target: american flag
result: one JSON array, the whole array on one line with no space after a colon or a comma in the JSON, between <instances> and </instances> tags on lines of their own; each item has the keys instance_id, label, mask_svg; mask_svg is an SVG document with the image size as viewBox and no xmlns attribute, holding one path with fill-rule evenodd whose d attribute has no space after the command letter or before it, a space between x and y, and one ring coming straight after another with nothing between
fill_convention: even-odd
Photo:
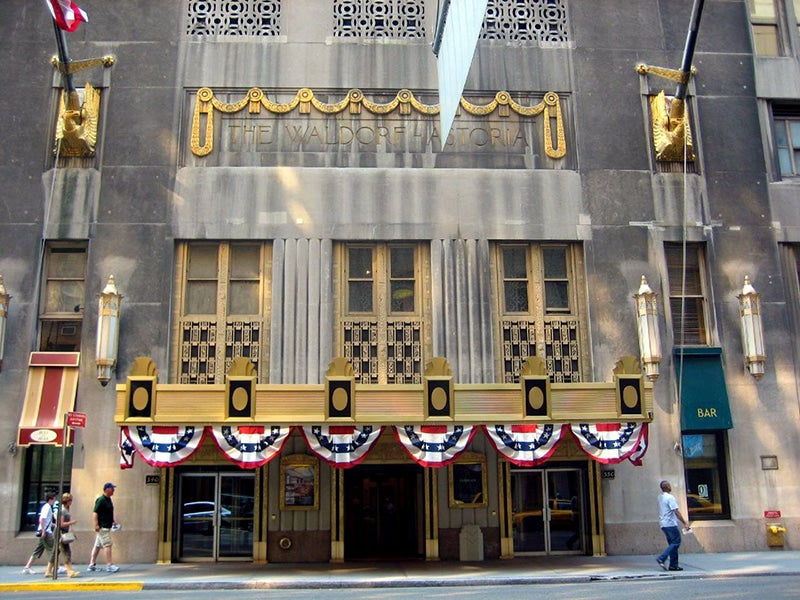
<instances>
[{"instance_id":1,"label":"american flag","mask_svg":"<svg viewBox=\"0 0 800 600\"><path fill-rule=\"evenodd\" d=\"M45 2L51 12L52 16L59 28L68 32L74 32L78 27L80 22L88 22L88 15L80 7L70 0L45 0Z\"/></svg>"}]
</instances>

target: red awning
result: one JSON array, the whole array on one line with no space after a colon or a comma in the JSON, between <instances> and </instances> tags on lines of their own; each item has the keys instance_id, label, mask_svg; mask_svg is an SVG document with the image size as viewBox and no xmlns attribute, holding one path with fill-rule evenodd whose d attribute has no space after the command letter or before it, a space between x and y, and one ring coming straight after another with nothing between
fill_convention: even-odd
<instances>
[{"instance_id":1,"label":"red awning","mask_svg":"<svg viewBox=\"0 0 800 600\"><path fill-rule=\"evenodd\" d=\"M64 413L73 411L75 403L79 374L80 352L32 352L30 358L27 384L23 409L19 425L17 446L27 446L33 444L50 444L63 445Z\"/></svg>"}]
</instances>

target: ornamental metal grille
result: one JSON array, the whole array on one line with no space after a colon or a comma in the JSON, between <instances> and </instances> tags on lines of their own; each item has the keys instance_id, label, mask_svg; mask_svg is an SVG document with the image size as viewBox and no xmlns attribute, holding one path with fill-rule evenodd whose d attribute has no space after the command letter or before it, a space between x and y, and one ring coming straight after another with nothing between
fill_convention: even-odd
<instances>
[{"instance_id":1,"label":"ornamental metal grille","mask_svg":"<svg viewBox=\"0 0 800 600\"><path fill-rule=\"evenodd\" d=\"M422 383L422 321L397 321L385 324L386 344L386 356L385 360L386 384ZM344 343L344 357L349 360L353 367L357 382L367 384L380 384L380 371L383 361L380 357L378 336L381 325L376 321L343 321Z\"/></svg>"},{"instance_id":2,"label":"ornamental metal grille","mask_svg":"<svg viewBox=\"0 0 800 600\"><path fill-rule=\"evenodd\" d=\"M559 42L568 42L566 7L564 0L489 0L480 39L514 41Z\"/></svg>"},{"instance_id":3,"label":"ornamental metal grille","mask_svg":"<svg viewBox=\"0 0 800 600\"><path fill-rule=\"evenodd\" d=\"M378 321L344 321L343 325L344 337L344 357L349 360L353 367L357 382L362 383L379 383L378 366Z\"/></svg>"},{"instance_id":4,"label":"ornamental metal grille","mask_svg":"<svg viewBox=\"0 0 800 600\"><path fill-rule=\"evenodd\" d=\"M260 353L260 342L261 322L253 322L235 321L226 324L225 337L225 366L224 371L227 373L234 358L239 357L248 358L255 366L257 374L258 372Z\"/></svg>"},{"instance_id":5,"label":"ornamental metal grille","mask_svg":"<svg viewBox=\"0 0 800 600\"><path fill-rule=\"evenodd\" d=\"M566 320L562 321L552 320L544 323L545 360L548 373L551 375L551 381L555 383L575 383L581 381L580 370L578 329L580 323L576 320Z\"/></svg>"},{"instance_id":6,"label":"ornamental metal grille","mask_svg":"<svg viewBox=\"0 0 800 600\"><path fill-rule=\"evenodd\" d=\"M179 383L204 384L215 383L216 359L216 323L207 321L191 322L182 322L180 353L180 366Z\"/></svg>"},{"instance_id":7,"label":"ornamental metal grille","mask_svg":"<svg viewBox=\"0 0 800 600\"><path fill-rule=\"evenodd\" d=\"M421 339L422 323L418 321L398 321L387 324L387 382L398 384L422 382L422 354Z\"/></svg>"},{"instance_id":8,"label":"ornamental metal grille","mask_svg":"<svg viewBox=\"0 0 800 600\"><path fill-rule=\"evenodd\" d=\"M187 7L187 26L186 33L190 35L208 36L212 35L235 36L256 36L267 37L280 35L280 14L281 4L280 0L189 0Z\"/></svg>"},{"instance_id":9,"label":"ornamental metal grille","mask_svg":"<svg viewBox=\"0 0 800 600\"><path fill-rule=\"evenodd\" d=\"M424 0L334 0L334 26L333 33L334 37L359 38L425 38L424 16Z\"/></svg>"},{"instance_id":10,"label":"ornamental metal grille","mask_svg":"<svg viewBox=\"0 0 800 600\"><path fill-rule=\"evenodd\" d=\"M518 383L521 369L526 359L536 355L535 343L536 339L534 322L521 320L502 320L501 324L503 371L503 383Z\"/></svg>"}]
</instances>

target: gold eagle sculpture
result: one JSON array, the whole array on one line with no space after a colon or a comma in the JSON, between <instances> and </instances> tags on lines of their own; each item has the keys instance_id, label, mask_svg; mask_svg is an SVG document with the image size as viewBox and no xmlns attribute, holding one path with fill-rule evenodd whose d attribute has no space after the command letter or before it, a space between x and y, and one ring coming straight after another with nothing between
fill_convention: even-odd
<instances>
[{"instance_id":1,"label":"gold eagle sculpture","mask_svg":"<svg viewBox=\"0 0 800 600\"><path fill-rule=\"evenodd\" d=\"M100 101L100 91L85 83L83 105L76 90L68 95L66 102L63 101L63 94L56 126L56 152L62 156L83 157L93 156L95 152Z\"/></svg>"},{"instance_id":2,"label":"gold eagle sculpture","mask_svg":"<svg viewBox=\"0 0 800 600\"><path fill-rule=\"evenodd\" d=\"M667 98L663 90L658 94L650 98L653 139L657 160L664 161L684 161L684 146L686 150L686 160L693 162L694 158L691 131L688 121L687 108L685 102L672 98Z\"/></svg>"}]
</instances>

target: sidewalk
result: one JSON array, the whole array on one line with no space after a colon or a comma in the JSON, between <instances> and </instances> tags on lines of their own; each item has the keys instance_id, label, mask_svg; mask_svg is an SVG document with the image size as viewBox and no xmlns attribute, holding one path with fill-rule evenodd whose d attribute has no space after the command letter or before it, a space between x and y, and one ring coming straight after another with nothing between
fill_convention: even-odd
<instances>
[{"instance_id":1,"label":"sidewalk","mask_svg":"<svg viewBox=\"0 0 800 600\"><path fill-rule=\"evenodd\" d=\"M36 575L21 574L21 566L0 566L0 592L45 590L74 591L104 590L109 591L188 589L305 589L426 587L587 582L612 579L707 578L774 575L800 575L800 551L776 551L709 554L681 554L682 572L664 572L652 556L564 557L534 557L476 563L454 562L401 562L325 564L180 563L167 565L147 564L122 564L118 573L86 572L86 565L76 565L83 573L77 578L60 577L57 581L43 579L43 566L39 564Z\"/></svg>"}]
</instances>

